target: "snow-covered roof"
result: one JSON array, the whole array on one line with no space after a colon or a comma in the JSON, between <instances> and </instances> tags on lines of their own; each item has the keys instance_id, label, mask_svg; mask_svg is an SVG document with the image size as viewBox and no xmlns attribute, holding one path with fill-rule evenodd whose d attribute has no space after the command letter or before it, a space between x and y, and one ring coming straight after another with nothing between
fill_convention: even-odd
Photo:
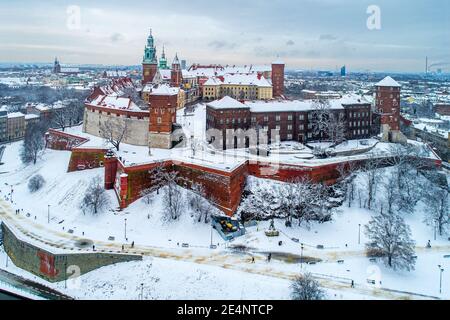
<instances>
[{"instance_id":1,"label":"snow-covered roof","mask_svg":"<svg viewBox=\"0 0 450 320\"><path fill-rule=\"evenodd\" d=\"M116 109L132 111L143 111L129 98L121 97L105 95L100 95L88 105L109 108Z\"/></svg>"},{"instance_id":2,"label":"snow-covered roof","mask_svg":"<svg viewBox=\"0 0 450 320\"><path fill-rule=\"evenodd\" d=\"M16 118L25 117L25 115L23 113L19 112L14 112L12 113L8 113L7 117L10 118Z\"/></svg>"},{"instance_id":3,"label":"snow-covered roof","mask_svg":"<svg viewBox=\"0 0 450 320\"><path fill-rule=\"evenodd\" d=\"M261 87L272 87L271 83L264 77L258 74L254 73L248 74L227 74L221 77L214 77L210 78L206 81L204 85L208 86L209 85L221 85L225 84L236 85L251 85Z\"/></svg>"},{"instance_id":4,"label":"snow-covered roof","mask_svg":"<svg viewBox=\"0 0 450 320\"><path fill-rule=\"evenodd\" d=\"M279 59L275 60L277 61L272 62L272 64L277 65L284 65L285 64L284 61L283 61Z\"/></svg>"},{"instance_id":5,"label":"snow-covered roof","mask_svg":"<svg viewBox=\"0 0 450 320\"><path fill-rule=\"evenodd\" d=\"M401 87L401 85L391 77L389 76L386 77L375 85L375 86L382 87Z\"/></svg>"},{"instance_id":6,"label":"snow-covered roof","mask_svg":"<svg viewBox=\"0 0 450 320\"><path fill-rule=\"evenodd\" d=\"M76 73L80 72L80 69L79 68L69 67L65 67L61 68L61 73Z\"/></svg>"},{"instance_id":7,"label":"snow-covered roof","mask_svg":"<svg viewBox=\"0 0 450 320\"><path fill-rule=\"evenodd\" d=\"M35 114L26 114L25 116L25 120L37 119L41 117L40 116Z\"/></svg>"},{"instance_id":8,"label":"snow-covered roof","mask_svg":"<svg viewBox=\"0 0 450 320\"><path fill-rule=\"evenodd\" d=\"M163 80L170 80L171 78L171 70L169 69L160 69L159 72Z\"/></svg>"},{"instance_id":9,"label":"snow-covered roof","mask_svg":"<svg viewBox=\"0 0 450 320\"><path fill-rule=\"evenodd\" d=\"M178 94L180 89L175 87L171 87L167 85L163 84L152 90L151 95L176 95Z\"/></svg>"},{"instance_id":10,"label":"snow-covered roof","mask_svg":"<svg viewBox=\"0 0 450 320\"><path fill-rule=\"evenodd\" d=\"M308 111L317 109L317 102L310 100L303 101L297 100L292 101L284 100L258 101L249 101L242 103L226 95L225 97L207 104L210 107L216 109L238 109L249 108L253 112L289 112ZM339 99L333 99L327 100L331 109L336 110L343 110L345 106L352 105L369 104L367 100L364 97L356 95L346 95Z\"/></svg>"},{"instance_id":11,"label":"snow-covered roof","mask_svg":"<svg viewBox=\"0 0 450 320\"><path fill-rule=\"evenodd\" d=\"M226 96L219 100L217 100L207 104L207 106L208 106L215 109L236 109L249 108L249 107L242 103L228 96Z\"/></svg>"}]
</instances>

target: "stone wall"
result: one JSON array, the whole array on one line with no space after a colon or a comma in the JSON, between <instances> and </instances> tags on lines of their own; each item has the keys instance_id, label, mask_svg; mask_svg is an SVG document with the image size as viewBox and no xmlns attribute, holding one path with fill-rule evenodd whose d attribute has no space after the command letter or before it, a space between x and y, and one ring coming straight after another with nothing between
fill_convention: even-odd
<instances>
[{"instance_id":1,"label":"stone wall","mask_svg":"<svg viewBox=\"0 0 450 320\"><path fill-rule=\"evenodd\" d=\"M100 129L103 124L108 122L114 126L121 128L126 125L127 134L122 142L128 144L142 146L148 146L148 136L149 118L148 113L142 112L128 112L114 109L106 110L105 109L86 106L84 113L83 131L98 137L101 137L101 131Z\"/></svg>"},{"instance_id":2,"label":"stone wall","mask_svg":"<svg viewBox=\"0 0 450 320\"><path fill-rule=\"evenodd\" d=\"M13 263L17 266L42 278L50 282L57 282L62 281L74 274L69 270L79 270L81 275L102 267L116 263L142 260L142 256L109 252L93 252L79 253L55 254L20 239L7 227L5 223L2 223L3 242L5 250Z\"/></svg>"}]
</instances>

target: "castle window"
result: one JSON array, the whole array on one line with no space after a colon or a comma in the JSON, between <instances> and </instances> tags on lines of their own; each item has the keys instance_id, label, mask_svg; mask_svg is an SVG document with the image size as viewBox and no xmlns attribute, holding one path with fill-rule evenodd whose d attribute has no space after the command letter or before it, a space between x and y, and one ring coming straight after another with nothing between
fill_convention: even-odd
<instances>
[{"instance_id":1,"label":"castle window","mask_svg":"<svg viewBox=\"0 0 450 320\"><path fill-rule=\"evenodd\" d=\"M162 123L162 121L161 117L158 117L157 119L157 123L160 124Z\"/></svg>"}]
</instances>

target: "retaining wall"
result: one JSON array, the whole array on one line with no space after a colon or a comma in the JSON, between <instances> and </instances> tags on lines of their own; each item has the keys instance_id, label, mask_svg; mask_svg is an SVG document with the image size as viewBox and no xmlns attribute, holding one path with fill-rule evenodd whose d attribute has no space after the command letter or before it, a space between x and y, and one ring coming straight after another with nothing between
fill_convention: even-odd
<instances>
[{"instance_id":1,"label":"retaining wall","mask_svg":"<svg viewBox=\"0 0 450 320\"><path fill-rule=\"evenodd\" d=\"M142 260L142 256L138 255L96 252L57 254L52 253L37 246L29 243L18 238L6 224L2 223L3 242L5 250L13 263L20 268L30 272L50 282L57 282L62 281L74 274L69 271L79 269L81 275L104 266L125 262Z\"/></svg>"}]
</instances>

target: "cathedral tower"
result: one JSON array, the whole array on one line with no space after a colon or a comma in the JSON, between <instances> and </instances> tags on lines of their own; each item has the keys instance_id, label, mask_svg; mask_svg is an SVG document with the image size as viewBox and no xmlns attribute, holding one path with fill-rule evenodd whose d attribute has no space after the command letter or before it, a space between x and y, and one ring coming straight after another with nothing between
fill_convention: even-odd
<instances>
[{"instance_id":1,"label":"cathedral tower","mask_svg":"<svg viewBox=\"0 0 450 320\"><path fill-rule=\"evenodd\" d=\"M158 63L156 53L156 48L154 43L154 39L152 35L152 30L150 30L150 34L147 39L147 43L145 49L143 60L143 79L142 83L145 84L152 82L157 72L158 68Z\"/></svg>"}]
</instances>

